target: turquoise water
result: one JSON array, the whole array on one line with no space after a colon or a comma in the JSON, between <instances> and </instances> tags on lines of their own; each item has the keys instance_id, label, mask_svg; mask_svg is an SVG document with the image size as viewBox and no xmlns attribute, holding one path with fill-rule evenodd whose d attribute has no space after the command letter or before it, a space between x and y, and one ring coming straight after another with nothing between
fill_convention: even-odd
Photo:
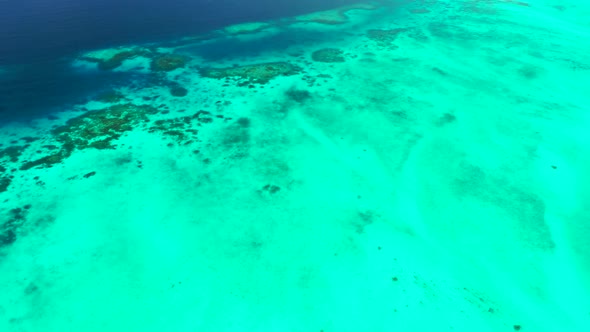
<instances>
[{"instance_id":1,"label":"turquoise water","mask_svg":"<svg viewBox=\"0 0 590 332\"><path fill-rule=\"evenodd\" d=\"M81 53L70 60L72 70L92 76L107 73L129 73L134 80L97 92L86 102L66 106L47 117L2 124L0 141L0 331L590 331L590 56L590 6L580 1L460 1L368 2L269 22L255 22L159 43L124 46Z\"/></svg>"}]
</instances>

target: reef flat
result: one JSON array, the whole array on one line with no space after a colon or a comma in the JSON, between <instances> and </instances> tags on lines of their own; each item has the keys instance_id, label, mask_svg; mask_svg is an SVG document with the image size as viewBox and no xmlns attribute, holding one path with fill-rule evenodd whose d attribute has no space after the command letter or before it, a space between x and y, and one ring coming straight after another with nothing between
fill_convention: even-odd
<instances>
[{"instance_id":1,"label":"reef flat","mask_svg":"<svg viewBox=\"0 0 590 332\"><path fill-rule=\"evenodd\" d=\"M376 1L267 22L246 22L199 35L158 42L87 51L73 58L71 69L90 75L133 73L132 83L111 87L29 123L3 123L0 138L0 331L190 331L590 331L590 190L588 130L590 126L590 63L584 42L590 37L590 6L573 1L440 1Z\"/></svg>"}]
</instances>

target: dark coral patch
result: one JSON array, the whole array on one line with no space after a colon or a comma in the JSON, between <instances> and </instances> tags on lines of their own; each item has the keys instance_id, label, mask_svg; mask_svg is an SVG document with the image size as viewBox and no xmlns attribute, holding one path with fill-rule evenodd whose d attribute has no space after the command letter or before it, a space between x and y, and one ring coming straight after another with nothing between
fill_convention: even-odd
<instances>
[{"instance_id":1,"label":"dark coral patch","mask_svg":"<svg viewBox=\"0 0 590 332\"><path fill-rule=\"evenodd\" d=\"M237 118L236 122L239 126L243 128L247 128L250 127L251 123L251 120L248 118L242 117L238 119Z\"/></svg>"},{"instance_id":2,"label":"dark coral patch","mask_svg":"<svg viewBox=\"0 0 590 332\"><path fill-rule=\"evenodd\" d=\"M115 69L122 65L124 61L135 58L135 57L149 55L149 52L143 49L137 49L135 50L128 50L119 52L114 55L108 59L99 59L87 57L83 57L82 59L88 61L97 63L98 69L106 71Z\"/></svg>"},{"instance_id":3,"label":"dark coral patch","mask_svg":"<svg viewBox=\"0 0 590 332\"><path fill-rule=\"evenodd\" d=\"M238 146L243 145L249 143L250 139L250 127L251 123L249 118L240 118L234 123L229 126L226 130L225 135L223 139L223 144L229 147L234 146Z\"/></svg>"},{"instance_id":4,"label":"dark coral patch","mask_svg":"<svg viewBox=\"0 0 590 332\"><path fill-rule=\"evenodd\" d=\"M185 67L185 66L189 59L187 56L175 54L165 54L167 55L162 55L155 58L151 61L150 67L152 71L162 72L166 72Z\"/></svg>"},{"instance_id":5,"label":"dark coral patch","mask_svg":"<svg viewBox=\"0 0 590 332\"><path fill-rule=\"evenodd\" d=\"M555 248L555 243L553 239L553 235L545 218L546 210L546 205L544 201L534 193L528 192L509 184L503 179L488 175L480 168L474 165L465 164L461 166L461 174L454 182L454 189L461 195L468 195L493 205L498 209L502 210L514 220L519 237L524 245L533 248L551 251Z\"/></svg>"},{"instance_id":6,"label":"dark coral patch","mask_svg":"<svg viewBox=\"0 0 590 332\"><path fill-rule=\"evenodd\" d=\"M277 193L281 189L280 187L275 185L267 184L261 189L264 191L269 192L267 193L273 194Z\"/></svg>"},{"instance_id":7,"label":"dark coral patch","mask_svg":"<svg viewBox=\"0 0 590 332\"><path fill-rule=\"evenodd\" d=\"M415 9L411 9L410 12L414 14L423 14L430 13L430 10L429 10L425 8L417 8Z\"/></svg>"},{"instance_id":8,"label":"dark coral patch","mask_svg":"<svg viewBox=\"0 0 590 332\"><path fill-rule=\"evenodd\" d=\"M26 145L22 146L11 146L4 149L0 150L0 160L7 160L11 162L17 162L19 158L24 151L28 146L29 145Z\"/></svg>"},{"instance_id":9,"label":"dark coral patch","mask_svg":"<svg viewBox=\"0 0 590 332\"><path fill-rule=\"evenodd\" d=\"M387 45L393 43L397 39L398 35L407 30L402 28L397 28L395 29L372 29L367 31L367 37L372 40L378 43L383 45Z\"/></svg>"},{"instance_id":10,"label":"dark coral patch","mask_svg":"<svg viewBox=\"0 0 590 332\"><path fill-rule=\"evenodd\" d=\"M452 114L448 113L444 113L436 122L436 125L439 126L444 126L444 125L452 123L456 121L456 116L455 116Z\"/></svg>"},{"instance_id":11,"label":"dark coral patch","mask_svg":"<svg viewBox=\"0 0 590 332\"><path fill-rule=\"evenodd\" d=\"M17 239L17 232L20 226L25 222L26 212L27 209L19 208L14 209L10 210L7 216L3 216L4 223L0 225L0 248L13 244Z\"/></svg>"},{"instance_id":12,"label":"dark coral patch","mask_svg":"<svg viewBox=\"0 0 590 332\"><path fill-rule=\"evenodd\" d=\"M298 102L298 103L302 103L306 101L307 99L311 98L311 95L309 91L292 88L286 91L286 96L292 100Z\"/></svg>"},{"instance_id":13,"label":"dark coral patch","mask_svg":"<svg viewBox=\"0 0 590 332\"><path fill-rule=\"evenodd\" d=\"M202 68L199 73L204 77L219 79L228 79L235 78L241 81L239 85L247 85L253 83L264 84L279 76L288 76L296 74L300 72L302 68L287 62L270 62L250 65L221 68Z\"/></svg>"},{"instance_id":14,"label":"dark coral patch","mask_svg":"<svg viewBox=\"0 0 590 332\"><path fill-rule=\"evenodd\" d=\"M334 48L325 48L316 51L312 53L312 60L317 62L336 63L346 61L341 50Z\"/></svg>"},{"instance_id":15,"label":"dark coral patch","mask_svg":"<svg viewBox=\"0 0 590 332\"><path fill-rule=\"evenodd\" d=\"M7 191L7 190L11 183L11 181L10 179L6 177L2 177L1 179L0 177L0 193Z\"/></svg>"},{"instance_id":16,"label":"dark coral patch","mask_svg":"<svg viewBox=\"0 0 590 332\"><path fill-rule=\"evenodd\" d=\"M199 126L203 123L208 123L213 121L210 112L204 111L199 111L192 116L187 116L178 118L162 120L158 120L153 123L153 126L149 127L148 132L152 133L159 132L163 135L181 144L186 145L190 144L198 140L197 133L198 135L198 129L193 129L194 121L199 122L195 125Z\"/></svg>"},{"instance_id":17,"label":"dark coral patch","mask_svg":"<svg viewBox=\"0 0 590 332\"><path fill-rule=\"evenodd\" d=\"M117 103L122 101L126 99L125 98L123 94L119 92L112 90L101 93L96 98L97 102L98 101L106 103Z\"/></svg>"},{"instance_id":18,"label":"dark coral patch","mask_svg":"<svg viewBox=\"0 0 590 332\"><path fill-rule=\"evenodd\" d=\"M61 163L63 160L71 155L71 151L63 150L59 152L48 156L47 156L31 161L25 162L20 168L20 170L27 170L38 166L49 167L53 166L55 164Z\"/></svg>"},{"instance_id":19,"label":"dark coral patch","mask_svg":"<svg viewBox=\"0 0 590 332\"><path fill-rule=\"evenodd\" d=\"M1 232L0 233L0 248L4 246L10 245L16 241L16 234L14 230L12 229L8 229Z\"/></svg>"},{"instance_id":20,"label":"dark coral patch","mask_svg":"<svg viewBox=\"0 0 590 332\"><path fill-rule=\"evenodd\" d=\"M93 171L88 173L82 176L85 178L89 178L97 174L95 173L97 172Z\"/></svg>"},{"instance_id":21,"label":"dark coral patch","mask_svg":"<svg viewBox=\"0 0 590 332\"><path fill-rule=\"evenodd\" d=\"M74 150L80 150L88 148L105 149L114 148L112 141L116 140L124 133L132 130L134 127L149 121L148 115L157 114L159 110L149 105L118 104L101 110L91 111L69 120L62 126L56 128L51 132L57 142L62 144L61 149L53 154L31 161L25 162L19 169L26 170L38 166L45 167L49 167L62 162L65 158L69 157Z\"/></svg>"},{"instance_id":22,"label":"dark coral patch","mask_svg":"<svg viewBox=\"0 0 590 332\"><path fill-rule=\"evenodd\" d=\"M132 130L135 125L148 120L148 115L158 113L157 109L151 106L145 105L122 104L95 111L91 111L67 121L65 125L57 128L52 131L59 141L63 143L72 143L79 149L87 147L92 140L114 139L118 138L122 133Z\"/></svg>"},{"instance_id":23,"label":"dark coral patch","mask_svg":"<svg viewBox=\"0 0 590 332\"><path fill-rule=\"evenodd\" d=\"M20 140L25 141L26 143L30 143L38 140L40 139L37 137L33 137L28 136L24 137L21 137Z\"/></svg>"},{"instance_id":24,"label":"dark coral patch","mask_svg":"<svg viewBox=\"0 0 590 332\"><path fill-rule=\"evenodd\" d=\"M188 94L188 90L186 88L179 86L175 86L177 85L170 87L170 94L175 97L183 97L187 95Z\"/></svg>"}]
</instances>

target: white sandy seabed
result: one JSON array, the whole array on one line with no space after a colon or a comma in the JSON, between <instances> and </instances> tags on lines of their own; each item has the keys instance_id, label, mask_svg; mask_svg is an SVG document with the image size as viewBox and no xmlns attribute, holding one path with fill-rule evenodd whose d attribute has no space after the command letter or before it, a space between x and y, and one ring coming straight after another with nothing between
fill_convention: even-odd
<instances>
[{"instance_id":1,"label":"white sandy seabed","mask_svg":"<svg viewBox=\"0 0 590 332\"><path fill-rule=\"evenodd\" d=\"M0 198L1 218L19 219L13 240L0 249L0 331L515 331L590 331L590 58L588 52L590 7L582 1L463 1L408 2L373 10L349 11L349 23L338 25L300 23L279 27L297 36L292 43L269 48L275 29L227 38L251 51L211 62L198 54L206 45L176 49L193 57L191 65L167 74L190 91L186 97L170 97L166 87L118 88L128 99L137 104L146 103L143 97L154 96L170 110L151 119L172 119L204 110L223 117L199 127L199 141L190 146L170 144L170 139L138 128L118 139L116 149L76 151L59 165L23 170L5 160L13 181ZM243 87L200 76L194 67L257 63L284 60L302 67L306 73L276 78L262 87ZM5 124L0 138L7 144L17 135L41 137L39 145L50 139L49 128L81 113L66 109L51 120L40 119L29 124ZM325 47L342 49L346 61L333 63L313 62L310 53ZM395 39L384 44L366 37L369 29L400 29ZM284 94L288 90L309 91L296 101ZM21 157L33 159L34 147ZM102 107L91 101L87 109Z\"/></svg>"}]
</instances>

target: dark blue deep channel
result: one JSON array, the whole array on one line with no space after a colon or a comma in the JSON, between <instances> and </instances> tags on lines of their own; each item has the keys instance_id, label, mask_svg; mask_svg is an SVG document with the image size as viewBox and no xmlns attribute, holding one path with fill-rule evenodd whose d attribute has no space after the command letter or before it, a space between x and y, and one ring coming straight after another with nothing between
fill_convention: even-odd
<instances>
[{"instance_id":1,"label":"dark blue deep channel","mask_svg":"<svg viewBox=\"0 0 590 332\"><path fill-rule=\"evenodd\" d=\"M59 108L78 102L88 96L112 85L124 84L133 78L126 74L117 73L85 74L71 71L69 58L81 51L120 45L155 41L209 31L227 25L249 21L266 20L332 8L355 2L354 0L137 0L0 0L0 122L13 121L24 121L45 116Z\"/></svg>"}]
</instances>

